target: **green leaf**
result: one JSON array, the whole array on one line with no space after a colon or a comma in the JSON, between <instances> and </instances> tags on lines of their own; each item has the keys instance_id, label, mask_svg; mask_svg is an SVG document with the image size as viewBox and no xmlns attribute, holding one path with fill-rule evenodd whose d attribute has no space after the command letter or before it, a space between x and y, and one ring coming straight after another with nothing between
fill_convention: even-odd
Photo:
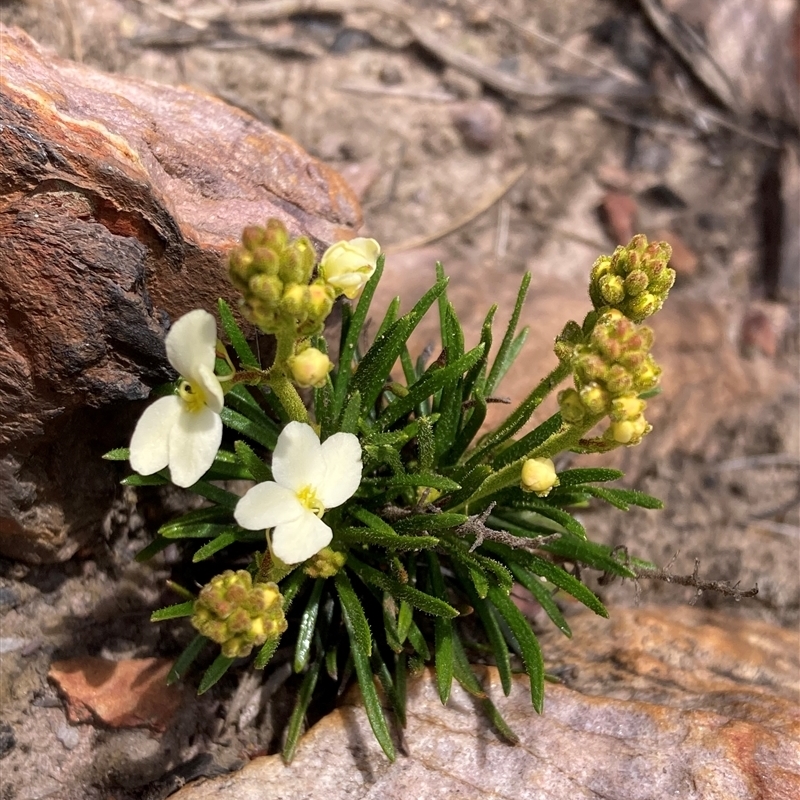
<instances>
[{"instance_id":1,"label":"green leaf","mask_svg":"<svg viewBox=\"0 0 800 800\"><path fill-rule=\"evenodd\" d=\"M277 636L267 640L258 652L253 665L255 669L264 669L267 665L277 650L281 637Z\"/></svg>"},{"instance_id":2,"label":"green leaf","mask_svg":"<svg viewBox=\"0 0 800 800\"><path fill-rule=\"evenodd\" d=\"M161 536L157 536L153 541L139 551L135 556L135 560L140 563L145 562L157 554L165 549L171 544L171 540Z\"/></svg>"},{"instance_id":3,"label":"green leaf","mask_svg":"<svg viewBox=\"0 0 800 800\"><path fill-rule=\"evenodd\" d=\"M282 752L282 758L286 765L291 764L295 754L300 735L302 731L302 725L316 686L323 658L317 658L305 675L296 699L293 711L288 724L285 743Z\"/></svg>"},{"instance_id":4,"label":"green leaf","mask_svg":"<svg viewBox=\"0 0 800 800\"><path fill-rule=\"evenodd\" d=\"M225 531L217 536L209 542L204 545L195 552L192 558L193 563L198 563L208 558L236 541L237 537L233 531Z\"/></svg>"},{"instance_id":5,"label":"green leaf","mask_svg":"<svg viewBox=\"0 0 800 800\"><path fill-rule=\"evenodd\" d=\"M623 477L624 473L618 470L602 468L580 468L565 471L558 474L560 488L566 488L594 482L606 482L616 480Z\"/></svg>"},{"instance_id":6,"label":"green leaf","mask_svg":"<svg viewBox=\"0 0 800 800\"><path fill-rule=\"evenodd\" d=\"M119 448L115 448L109 451L102 456L103 459L111 461L125 461L129 460L130 454L130 449L126 447L121 447Z\"/></svg>"},{"instance_id":7,"label":"green leaf","mask_svg":"<svg viewBox=\"0 0 800 800\"><path fill-rule=\"evenodd\" d=\"M213 502L230 510L234 508L239 501L240 497L211 484L204 480L201 480L192 485L189 490Z\"/></svg>"},{"instance_id":8,"label":"green leaf","mask_svg":"<svg viewBox=\"0 0 800 800\"><path fill-rule=\"evenodd\" d=\"M547 395L570 374L569 363L560 363L550 374L543 379L497 429L487 436L485 440L471 456L468 465L477 464L489 451L505 442L525 425Z\"/></svg>"},{"instance_id":9,"label":"green leaf","mask_svg":"<svg viewBox=\"0 0 800 800\"><path fill-rule=\"evenodd\" d=\"M572 635L571 630L556 603L550 590L540 579L523 568L519 564L511 563L509 567L519 583L529 591L551 620L569 639Z\"/></svg>"},{"instance_id":10,"label":"green leaf","mask_svg":"<svg viewBox=\"0 0 800 800\"><path fill-rule=\"evenodd\" d=\"M356 434L358 433L361 408L361 394L356 390L349 398L342 415L339 431L342 432Z\"/></svg>"},{"instance_id":11,"label":"green leaf","mask_svg":"<svg viewBox=\"0 0 800 800\"><path fill-rule=\"evenodd\" d=\"M232 529L230 524L198 523L194 524L186 524L179 527L170 528L166 531L160 531L161 535L169 539L200 538L213 538Z\"/></svg>"},{"instance_id":12,"label":"green leaf","mask_svg":"<svg viewBox=\"0 0 800 800\"><path fill-rule=\"evenodd\" d=\"M355 310L350 307L346 321L343 316L342 339L339 356L339 364L333 378L334 393L332 417L336 420L341 412L348 390L352 375L351 368L357 348L359 338L364 324L377 286L383 272L386 257L382 254L378 259L375 271L365 286ZM378 393L368 405L372 405ZM359 385L357 389L361 390L363 396L363 391ZM385 375L390 374L387 369Z\"/></svg>"},{"instance_id":13,"label":"green leaf","mask_svg":"<svg viewBox=\"0 0 800 800\"><path fill-rule=\"evenodd\" d=\"M350 545L358 544L363 545L384 547L393 551L415 551L435 547L438 543L438 539L430 536L411 536L399 535L393 532L391 534L368 527L348 527L337 530L337 537L343 542Z\"/></svg>"},{"instance_id":14,"label":"green leaf","mask_svg":"<svg viewBox=\"0 0 800 800\"><path fill-rule=\"evenodd\" d=\"M427 473L420 472L395 476L387 480L385 485L387 490L408 487L421 487L437 489L443 492L452 492L461 489L460 485L451 479L434 473L427 472Z\"/></svg>"},{"instance_id":15,"label":"green leaf","mask_svg":"<svg viewBox=\"0 0 800 800\"><path fill-rule=\"evenodd\" d=\"M445 509L457 508L467 504L475 491L492 475L492 469L487 465L480 465L476 467L461 469L456 476L461 484L462 488L451 496L445 505Z\"/></svg>"},{"instance_id":16,"label":"green leaf","mask_svg":"<svg viewBox=\"0 0 800 800\"><path fill-rule=\"evenodd\" d=\"M153 612L150 618L150 622L157 622L166 620L191 616L194 612L194 600L168 606Z\"/></svg>"},{"instance_id":17,"label":"green leaf","mask_svg":"<svg viewBox=\"0 0 800 800\"><path fill-rule=\"evenodd\" d=\"M372 409L383 388L386 379L412 332L432 304L446 288L446 281L439 281L420 299L411 311L392 324L373 344L364 356L350 382L353 389L360 391L362 398L362 408L367 410Z\"/></svg>"},{"instance_id":18,"label":"green leaf","mask_svg":"<svg viewBox=\"0 0 800 800\"><path fill-rule=\"evenodd\" d=\"M484 345L484 350L481 358L466 375L463 394L464 400L472 397L473 393L485 398L485 372L493 340L492 328L494 317L498 308L496 304L491 306L484 320L481 331L480 343Z\"/></svg>"},{"instance_id":19,"label":"green leaf","mask_svg":"<svg viewBox=\"0 0 800 800\"><path fill-rule=\"evenodd\" d=\"M321 598L325 583L325 579L316 579L309 599L300 621L294 659L294 672L301 673L307 665L314 636Z\"/></svg>"},{"instance_id":20,"label":"green leaf","mask_svg":"<svg viewBox=\"0 0 800 800\"><path fill-rule=\"evenodd\" d=\"M415 622L412 621L408 627L407 636L408 640L416 652L425 661L431 660L431 654L424 636Z\"/></svg>"},{"instance_id":21,"label":"green leaf","mask_svg":"<svg viewBox=\"0 0 800 800\"><path fill-rule=\"evenodd\" d=\"M160 486L167 485L170 481L164 476L160 474L156 474L145 476L134 473L121 481L121 485L138 487L155 486Z\"/></svg>"},{"instance_id":22,"label":"green leaf","mask_svg":"<svg viewBox=\"0 0 800 800\"><path fill-rule=\"evenodd\" d=\"M513 732L481 686L472 670L460 639L457 635L453 641L454 659L454 675L460 684L469 694L478 699L484 713L502 737L511 744L515 745L519 743L519 738Z\"/></svg>"},{"instance_id":23,"label":"green leaf","mask_svg":"<svg viewBox=\"0 0 800 800\"><path fill-rule=\"evenodd\" d=\"M561 429L562 423L561 412L557 412L533 430L497 454L493 462L494 469L499 469L527 455Z\"/></svg>"},{"instance_id":24,"label":"green leaf","mask_svg":"<svg viewBox=\"0 0 800 800\"><path fill-rule=\"evenodd\" d=\"M229 306L225 300L220 298L218 301L218 309L222 326L236 353L243 366L254 369L260 369L260 365L255 355L247 342L246 338L236 322L233 314Z\"/></svg>"},{"instance_id":25,"label":"green leaf","mask_svg":"<svg viewBox=\"0 0 800 800\"><path fill-rule=\"evenodd\" d=\"M503 339L497 355L490 371L485 388L485 396L492 395L503 376L513 361L512 345L514 341L517 327L531 279L531 273L525 273L522 280L513 312L510 319Z\"/></svg>"},{"instance_id":26,"label":"green leaf","mask_svg":"<svg viewBox=\"0 0 800 800\"><path fill-rule=\"evenodd\" d=\"M435 668L438 692L441 701L444 706L448 701L452 686L454 665L453 648L453 641L454 635L452 623L449 619L437 617L435 621L434 633L435 637ZM432 595L446 603L446 592L440 564L436 555L429 551L427 554Z\"/></svg>"},{"instance_id":27,"label":"green leaf","mask_svg":"<svg viewBox=\"0 0 800 800\"><path fill-rule=\"evenodd\" d=\"M564 530L579 538L586 539L586 532L582 524L577 521L572 515L562 509L555 508L539 498L524 496L514 501L514 510L504 509L497 515L496 519L501 521L500 524L509 526L509 530L517 535L530 536L538 535L536 528L552 529L558 532ZM554 521L561 529L553 528L543 523L542 517Z\"/></svg>"},{"instance_id":28,"label":"green leaf","mask_svg":"<svg viewBox=\"0 0 800 800\"><path fill-rule=\"evenodd\" d=\"M624 562L620 561L611 547L580 539L573 536L565 536L558 540L542 545L542 549L566 560L626 578L634 578L635 574Z\"/></svg>"},{"instance_id":29,"label":"green leaf","mask_svg":"<svg viewBox=\"0 0 800 800\"><path fill-rule=\"evenodd\" d=\"M258 424L271 431L277 436L280 430L278 424L268 414L246 385L242 384L235 384L225 396L225 403L241 413Z\"/></svg>"},{"instance_id":30,"label":"green leaf","mask_svg":"<svg viewBox=\"0 0 800 800\"><path fill-rule=\"evenodd\" d=\"M202 695L207 691L221 679L233 663L235 659L220 654L208 668L205 672L198 688L197 694Z\"/></svg>"},{"instance_id":31,"label":"green leaf","mask_svg":"<svg viewBox=\"0 0 800 800\"><path fill-rule=\"evenodd\" d=\"M180 680L205 646L211 640L199 633L182 652L173 665L168 674L166 681L167 685L171 685Z\"/></svg>"},{"instance_id":32,"label":"green leaf","mask_svg":"<svg viewBox=\"0 0 800 800\"><path fill-rule=\"evenodd\" d=\"M372 642L368 624L362 606L355 593L345 571L340 571L334 578L336 588L341 602L342 614L351 644L351 652L368 719L376 738L390 761L394 761L396 757L395 751L374 683L370 660L372 649Z\"/></svg>"},{"instance_id":33,"label":"green leaf","mask_svg":"<svg viewBox=\"0 0 800 800\"><path fill-rule=\"evenodd\" d=\"M274 450L277 442L278 435L274 429L253 420L227 407L223 407L220 416L224 424L228 427L258 443L270 450Z\"/></svg>"},{"instance_id":34,"label":"green leaf","mask_svg":"<svg viewBox=\"0 0 800 800\"><path fill-rule=\"evenodd\" d=\"M401 726L406 725L405 702L405 697L401 698L398 694L396 687L388 667L384 660L377 649L374 649L371 659L374 673L378 678L385 696L388 698L397 719Z\"/></svg>"},{"instance_id":35,"label":"green leaf","mask_svg":"<svg viewBox=\"0 0 800 800\"><path fill-rule=\"evenodd\" d=\"M416 514L400 519L395 524L395 530L400 534L407 534L420 531L430 531L454 528L460 526L469 519L467 515L449 512L444 512L436 514Z\"/></svg>"},{"instance_id":36,"label":"green leaf","mask_svg":"<svg viewBox=\"0 0 800 800\"><path fill-rule=\"evenodd\" d=\"M436 369L430 369L414 384L409 389L409 393L405 397L397 398L388 405L379 416L378 423L382 428L386 428L410 412L426 398L431 396L449 382L454 381L476 363L483 352L483 345L479 345L448 366Z\"/></svg>"},{"instance_id":37,"label":"green leaf","mask_svg":"<svg viewBox=\"0 0 800 800\"><path fill-rule=\"evenodd\" d=\"M512 673L508 648L491 606L484 599L488 590L488 584L485 592L481 595L476 588L470 574L460 563L454 562L453 567L459 579L460 584L466 593L471 605L477 613L482 624L494 656L504 694L509 696L512 686Z\"/></svg>"},{"instance_id":38,"label":"green leaf","mask_svg":"<svg viewBox=\"0 0 800 800\"><path fill-rule=\"evenodd\" d=\"M583 486L582 490L593 496L603 500L622 510L628 510L630 505L634 505L648 509L658 510L664 507L662 501L645 493L634 490L611 488L588 486Z\"/></svg>"},{"instance_id":39,"label":"green leaf","mask_svg":"<svg viewBox=\"0 0 800 800\"><path fill-rule=\"evenodd\" d=\"M380 336L396 321L402 299L396 295L392 300L387 308L385 315L375 334L375 338Z\"/></svg>"},{"instance_id":40,"label":"green leaf","mask_svg":"<svg viewBox=\"0 0 800 800\"><path fill-rule=\"evenodd\" d=\"M234 445L236 455L239 462L248 472L252 478L258 483L264 482L272 480L272 474L270 468L266 465L262 459L258 457L250 446L241 440L237 440Z\"/></svg>"},{"instance_id":41,"label":"green leaf","mask_svg":"<svg viewBox=\"0 0 800 800\"><path fill-rule=\"evenodd\" d=\"M416 608L426 613L436 616L450 619L458 616L459 612L446 602L421 591L407 584L403 584L383 573L361 562L351 553L348 559L347 565L365 584L370 584L388 592L398 600L404 600Z\"/></svg>"},{"instance_id":42,"label":"green leaf","mask_svg":"<svg viewBox=\"0 0 800 800\"><path fill-rule=\"evenodd\" d=\"M539 713L543 711L544 693L544 665L542 653L537 639L528 622L507 594L500 588L490 586L488 598L499 612L510 628L520 648L526 671L530 679L531 700L535 710Z\"/></svg>"},{"instance_id":43,"label":"green leaf","mask_svg":"<svg viewBox=\"0 0 800 800\"><path fill-rule=\"evenodd\" d=\"M443 456L443 463L448 465L456 462L466 451L479 432L486 418L488 406L482 394L476 392L472 399L473 405L466 422L458 433L452 446Z\"/></svg>"},{"instance_id":44,"label":"green leaf","mask_svg":"<svg viewBox=\"0 0 800 800\"><path fill-rule=\"evenodd\" d=\"M180 517L163 524L158 530L159 535L169 536L174 531L178 530L183 527L205 523L230 522L230 510L218 507L206 507L188 512Z\"/></svg>"}]
</instances>

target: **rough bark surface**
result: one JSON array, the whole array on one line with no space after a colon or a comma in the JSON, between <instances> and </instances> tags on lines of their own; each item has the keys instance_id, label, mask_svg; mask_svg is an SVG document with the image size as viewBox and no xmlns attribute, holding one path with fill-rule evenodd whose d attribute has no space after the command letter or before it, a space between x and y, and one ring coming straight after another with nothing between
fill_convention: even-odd
<instances>
[{"instance_id":1,"label":"rough bark surface","mask_svg":"<svg viewBox=\"0 0 800 800\"><path fill-rule=\"evenodd\" d=\"M301 742L294 763L287 769L278 755L253 759L241 772L189 785L172 797L177 800L261 800L268 785L270 798L324 797L333 800L444 798L536 800L649 800L676 796L688 800L789 800L800 795L800 719L796 703L799 671L797 633L770 625L686 607L669 609L616 609L607 623L587 613L572 620L573 640L566 640L558 631L541 637L548 668L567 678L564 685L547 685L544 714L538 717L531 707L527 678L517 677L509 697L504 697L495 668L484 668L483 685L521 741L515 748L503 743L489 726L472 698L456 686L446 707L439 700L434 677L430 671L410 684L406 736L409 752L390 765L375 740L361 705L346 705L318 723Z\"/></svg>"},{"instance_id":2,"label":"rough bark surface","mask_svg":"<svg viewBox=\"0 0 800 800\"><path fill-rule=\"evenodd\" d=\"M359 204L342 178L290 140L241 111L211 97L195 92L99 72L48 54L20 30L0 28L0 484L0 553L33 561L67 559L102 514L113 485L107 466L94 463L102 448L124 443L130 430L112 425L115 441L103 441L102 411L117 401L147 398L150 385L168 376L162 339L171 320L194 307L214 308L218 296L234 299L225 275L224 256L245 225L278 216L295 233L309 234L319 248L352 235L361 222Z\"/></svg>"}]
</instances>

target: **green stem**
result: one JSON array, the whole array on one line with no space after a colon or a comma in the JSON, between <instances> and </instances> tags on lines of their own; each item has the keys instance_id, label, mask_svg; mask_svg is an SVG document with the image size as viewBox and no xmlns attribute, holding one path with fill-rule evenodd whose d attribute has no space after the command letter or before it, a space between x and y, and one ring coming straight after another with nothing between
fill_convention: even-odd
<instances>
[{"instance_id":1,"label":"green stem","mask_svg":"<svg viewBox=\"0 0 800 800\"><path fill-rule=\"evenodd\" d=\"M522 467L528 458L543 457L551 458L561 452L570 450L577 446L582 437L606 415L604 413L587 417L579 424L571 425L555 433L532 451L487 477L470 498L456 507L448 510L455 512L462 510L468 514L469 505L486 498L504 489L519 483L521 478Z\"/></svg>"},{"instance_id":2,"label":"green stem","mask_svg":"<svg viewBox=\"0 0 800 800\"><path fill-rule=\"evenodd\" d=\"M541 381L517 408L471 455L466 464L467 470L479 464L490 450L497 445L505 441L523 427L547 395L571 373L571 367L568 361L562 361Z\"/></svg>"},{"instance_id":3,"label":"green stem","mask_svg":"<svg viewBox=\"0 0 800 800\"><path fill-rule=\"evenodd\" d=\"M269 386L278 398L291 420L308 423L309 419L307 410L295 387L286 376L286 365L289 358L294 354L295 338L279 332L276 336L277 342L277 350L274 362L270 370Z\"/></svg>"}]
</instances>

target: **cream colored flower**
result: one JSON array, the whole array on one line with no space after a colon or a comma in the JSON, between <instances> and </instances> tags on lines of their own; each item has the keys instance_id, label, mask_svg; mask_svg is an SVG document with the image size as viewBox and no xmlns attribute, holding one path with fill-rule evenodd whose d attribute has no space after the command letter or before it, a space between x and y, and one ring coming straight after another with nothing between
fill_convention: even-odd
<instances>
[{"instance_id":1,"label":"cream colored flower","mask_svg":"<svg viewBox=\"0 0 800 800\"><path fill-rule=\"evenodd\" d=\"M214 371L217 335L214 317L206 311L199 309L188 313L176 321L167 335L165 344L169 362L181 376L181 382L177 393L160 399L147 408L137 424L130 445L130 464L137 473L148 476L168 466L172 482L183 488L196 483L210 467L219 449L222 436L222 424L220 416L224 401L223 391Z\"/></svg>"},{"instance_id":2,"label":"cream colored flower","mask_svg":"<svg viewBox=\"0 0 800 800\"><path fill-rule=\"evenodd\" d=\"M352 496L360 484L362 472L361 446L356 436L349 433L336 433L321 444L311 425L294 421L288 424L279 435L272 459L273 481L263 482L250 489L237 504L234 514L237 523L246 529L255 530L272 528L272 550L275 556L288 565L300 563L313 556L329 544L332 538L331 528L320 519L327 509L339 506Z\"/></svg>"},{"instance_id":3,"label":"cream colored flower","mask_svg":"<svg viewBox=\"0 0 800 800\"><path fill-rule=\"evenodd\" d=\"M558 486L558 480L553 461L548 458L533 458L525 461L521 474L521 488L527 492L533 492L540 496L546 496L554 486Z\"/></svg>"},{"instance_id":4,"label":"cream colored flower","mask_svg":"<svg viewBox=\"0 0 800 800\"><path fill-rule=\"evenodd\" d=\"M368 238L356 238L351 240L338 242L328 248L322 257L319 267L322 278L338 295L343 293L349 300L357 297L375 271L381 248L376 240Z\"/></svg>"},{"instance_id":5,"label":"cream colored flower","mask_svg":"<svg viewBox=\"0 0 800 800\"><path fill-rule=\"evenodd\" d=\"M315 348L309 347L297 355L292 357L288 361L288 367L294 382L301 388L322 388L327 383L327 376L334 366L327 355Z\"/></svg>"}]
</instances>

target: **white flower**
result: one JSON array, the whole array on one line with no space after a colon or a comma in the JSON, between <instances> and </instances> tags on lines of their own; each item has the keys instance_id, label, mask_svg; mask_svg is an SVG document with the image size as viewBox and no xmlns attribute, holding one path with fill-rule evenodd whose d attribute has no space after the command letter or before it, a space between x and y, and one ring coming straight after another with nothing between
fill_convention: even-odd
<instances>
[{"instance_id":1,"label":"white flower","mask_svg":"<svg viewBox=\"0 0 800 800\"><path fill-rule=\"evenodd\" d=\"M381 248L376 240L368 238L356 238L349 241L337 242L326 250L322 257L319 267L322 278L337 294L343 294L350 300L358 296L367 282L375 271Z\"/></svg>"},{"instance_id":2,"label":"white flower","mask_svg":"<svg viewBox=\"0 0 800 800\"><path fill-rule=\"evenodd\" d=\"M307 560L329 544L332 538L332 530L321 519L326 509L339 506L352 496L360 484L362 472L361 447L357 437L349 433L336 433L322 444L310 425L294 421L288 424L279 435L272 459L273 481L261 483L250 489L237 504L234 514L237 523L247 529L255 530L272 528L272 552L285 564L295 564Z\"/></svg>"},{"instance_id":3,"label":"white flower","mask_svg":"<svg viewBox=\"0 0 800 800\"><path fill-rule=\"evenodd\" d=\"M172 482L181 487L191 486L209 469L218 451L222 436L222 422L220 416L224 400L222 388L214 372L217 332L214 317L206 311L199 309L188 313L176 321L167 335L165 341L168 360L183 379L176 394L161 398L147 408L137 424L130 445L130 464L138 474L149 475L169 466Z\"/></svg>"}]
</instances>

